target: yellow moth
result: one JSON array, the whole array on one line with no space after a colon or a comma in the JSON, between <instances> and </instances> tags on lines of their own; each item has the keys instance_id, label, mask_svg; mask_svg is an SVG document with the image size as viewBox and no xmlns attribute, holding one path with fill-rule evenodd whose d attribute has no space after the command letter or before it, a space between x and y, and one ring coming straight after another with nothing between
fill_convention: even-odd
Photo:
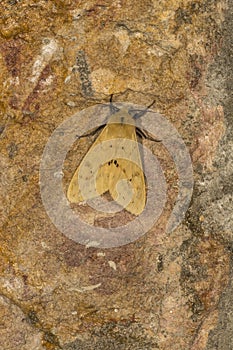
<instances>
[{"instance_id":1,"label":"yellow moth","mask_svg":"<svg viewBox=\"0 0 233 350\"><path fill-rule=\"evenodd\" d=\"M146 202L146 187L144 175L142 167L142 160L137 141L135 119L141 116L145 111L136 114L133 118L126 108L118 109L111 116L101 132L84 157L75 172L68 187L67 196L68 200L72 203L79 203L93 198L109 192L113 200L118 204L134 215L138 215L144 210ZM95 160L102 156L98 150L104 144L108 146L110 157L105 162L99 161L99 166L94 175L90 159ZM94 191L91 190L93 175L95 178L95 187ZM82 191L84 187L86 191ZM106 155L108 153L105 149ZM144 136L146 135L141 131Z\"/></svg>"}]
</instances>

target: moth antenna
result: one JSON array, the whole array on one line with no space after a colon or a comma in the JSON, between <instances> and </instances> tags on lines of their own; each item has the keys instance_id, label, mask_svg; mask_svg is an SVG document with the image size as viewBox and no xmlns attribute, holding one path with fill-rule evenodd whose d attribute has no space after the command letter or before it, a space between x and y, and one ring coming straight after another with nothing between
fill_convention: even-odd
<instances>
[{"instance_id":1,"label":"moth antenna","mask_svg":"<svg viewBox=\"0 0 233 350\"><path fill-rule=\"evenodd\" d=\"M155 101L154 99L151 104L148 106L147 105L147 109L148 109L154 105Z\"/></svg>"},{"instance_id":2,"label":"moth antenna","mask_svg":"<svg viewBox=\"0 0 233 350\"><path fill-rule=\"evenodd\" d=\"M155 102L155 99L151 104L147 106L144 110L140 111L133 116L133 120L134 118L135 120L143 116L148 110Z\"/></svg>"},{"instance_id":3,"label":"moth antenna","mask_svg":"<svg viewBox=\"0 0 233 350\"><path fill-rule=\"evenodd\" d=\"M114 107L113 100L113 94L111 94L110 97L110 108L111 114L113 114L119 111L121 109L119 108L115 106Z\"/></svg>"}]
</instances>

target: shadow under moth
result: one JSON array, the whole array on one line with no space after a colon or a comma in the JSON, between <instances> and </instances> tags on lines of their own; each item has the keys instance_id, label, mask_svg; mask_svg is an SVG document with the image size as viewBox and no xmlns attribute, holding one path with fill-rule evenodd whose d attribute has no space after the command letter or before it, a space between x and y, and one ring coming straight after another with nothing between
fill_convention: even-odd
<instances>
[{"instance_id":1,"label":"shadow under moth","mask_svg":"<svg viewBox=\"0 0 233 350\"><path fill-rule=\"evenodd\" d=\"M136 135L159 142L159 140L153 139L143 130L139 129L135 124L135 120L141 117L153 104L154 102L143 111L130 111L126 108L119 108L110 103L110 108L112 113L105 125L101 126L103 129L98 136L82 160L75 172L68 187L67 196L68 200L72 203L78 203L92 199L108 192L113 200L122 207L132 214L139 215L144 210L146 203L146 184L143 169L143 163ZM92 165L98 159L98 168ZM106 157L102 157L103 152ZM81 135L84 137L89 135Z\"/></svg>"}]
</instances>

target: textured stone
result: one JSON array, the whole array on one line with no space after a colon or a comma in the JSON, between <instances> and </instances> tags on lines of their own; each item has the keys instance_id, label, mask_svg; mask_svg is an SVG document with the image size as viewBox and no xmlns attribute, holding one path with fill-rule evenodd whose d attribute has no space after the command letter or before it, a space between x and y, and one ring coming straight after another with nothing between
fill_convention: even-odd
<instances>
[{"instance_id":1,"label":"textured stone","mask_svg":"<svg viewBox=\"0 0 233 350\"><path fill-rule=\"evenodd\" d=\"M231 198L232 193L231 132L230 112L225 101L232 84L225 86L226 75L225 68L226 51L220 52L224 35L222 28L227 6L225 0L183 1L99 1L37 1L3 0L0 22L0 80L1 86L0 103L1 183L0 286L0 300L1 306L0 349L8 350L47 349L95 349L181 350L230 349L229 342L217 347L213 343L219 343L226 319L221 308L227 308L226 299L220 302L221 296L229 282L232 237ZM162 146L149 141L144 141L161 161L168 185L167 203L162 216L149 233L135 242L122 247L103 250L79 245L61 234L48 218L42 203L39 186L39 165L45 144L55 128L75 113L97 103L107 103L112 93L115 101L127 101L147 106L155 99L154 108L174 124L182 136L191 153L195 177L193 200L183 223L169 235L165 234L166 222L176 198L177 175L169 156ZM96 136L92 135L77 141L70 151L64 164L64 188L66 188L79 161L87 151ZM123 222L129 217L104 218L81 206L77 209L87 222L101 226ZM223 55L220 69L216 62ZM225 293L225 298L230 298L230 293ZM232 330L228 327L227 338Z\"/></svg>"}]
</instances>

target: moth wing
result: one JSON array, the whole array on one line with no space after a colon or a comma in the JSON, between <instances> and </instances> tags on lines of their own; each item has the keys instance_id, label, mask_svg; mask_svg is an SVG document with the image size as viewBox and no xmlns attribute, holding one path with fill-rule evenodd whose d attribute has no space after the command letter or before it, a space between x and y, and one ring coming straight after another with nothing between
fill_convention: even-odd
<instances>
[{"instance_id":1,"label":"moth wing","mask_svg":"<svg viewBox=\"0 0 233 350\"><path fill-rule=\"evenodd\" d=\"M89 197L84 199L90 199L91 199L98 195L99 194L93 195L93 191L92 184L90 180L93 175L90 171L89 163L87 159L88 159L88 156L93 149L99 144L105 140L106 140L108 132L107 128L107 124L90 148L86 154L77 168L70 182L67 192L67 199L72 203L78 203L84 201L82 194L79 187L79 176L80 168L83 167L82 170L82 176L86 177L85 184L85 195L87 192L91 193ZM103 181L103 185L105 185L106 190L105 188L104 192L98 193L102 194L108 190L108 188L107 184Z\"/></svg>"},{"instance_id":2,"label":"moth wing","mask_svg":"<svg viewBox=\"0 0 233 350\"><path fill-rule=\"evenodd\" d=\"M146 190L144 174L142 169L141 156L137 144L131 142L127 142L127 138L137 143L135 129L132 129L131 132L126 139L122 139L121 143L121 155L124 148L124 158L118 158L117 154L120 154L119 150L116 150L116 157L112 162L106 163L99 169L96 180L96 186L97 192L101 194L106 192L108 190L113 200L130 212L135 215L139 215L144 209L146 201Z\"/></svg>"},{"instance_id":3,"label":"moth wing","mask_svg":"<svg viewBox=\"0 0 233 350\"><path fill-rule=\"evenodd\" d=\"M112 185L110 189L110 193L113 199L120 205L124 206L124 201L129 201L125 209L135 215L139 215L143 210L145 206L146 200L146 190L144 174L142 170L141 166L139 166L135 163L129 160L123 159L118 159L119 167L125 170L124 172L125 174L122 176L122 172L119 180L128 180L122 183L114 177L111 185ZM131 151L138 152L140 158L140 154L138 148ZM122 193L122 198L123 200L121 204L121 198L120 193ZM117 191L118 187L120 189ZM126 176L124 179L124 175Z\"/></svg>"},{"instance_id":4,"label":"moth wing","mask_svg":"<svg viewBox=\"0 0 233 350\"><path fill-rule=\"evenodd\" d=\"M115 202L122 206L128 211L135 215L139 215L144 209L146 201L146 189L144 175L142 168L141 156L137 144L126 141L128 140L137 142L135 127L131 125L123 124L112 124L107 124L95 141L85 156L76 170L71 180L67 193L68 200L72 203L77 203L84 200L79 187L79 172L82 165L82 175L85 179L85 200L94 198L99 195L103 194L108 191ZM90 171L90 165L87 159L89 154L101 142L117 138L121 138L121 155L123 151L123 158L119 158L119 149L114 149L114 155L112 160L102 165L97 172L96 181L95 183L96 191L93 191L93 183L89 180L94 176Z\"/></svg>"}]
</instances>

